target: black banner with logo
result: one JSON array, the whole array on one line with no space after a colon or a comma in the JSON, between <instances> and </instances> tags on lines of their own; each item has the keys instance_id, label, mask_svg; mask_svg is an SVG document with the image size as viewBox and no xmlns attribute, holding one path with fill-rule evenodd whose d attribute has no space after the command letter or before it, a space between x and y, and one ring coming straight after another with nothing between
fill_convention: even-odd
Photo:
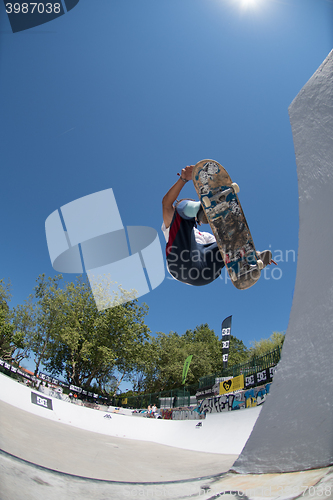
<instances>
[{"instance_id":1,"label":"black banner with logo","mask_svg":"<svg viewBox=\"0 0 333 500\"><path fill-rule=\"evenodd\" d=\"M244 385L245 389L248 389L252 387L258 386L258 385L267 383L272 382L275 369L275 367L270 367L255 373L245 376L244 377Z\"/></svg>"},{"instance_id":2,"label":"black banner with logo","mask_svg":"<svg viewBox=\"0 0 333 500\"><path fill-rule=\"evenodd\" d=\"M46 397L39 394L37 394L33 392L31 392L31 402L46 409L53 410L52 403L52 399Z\"/></svg>"},{"instance_id":3,"label":"black banner with logo","mask_svg":"<svg viewBox=\"0 0 333 500\"><path fill-rule=\"evenodd\" d=\"M1 359L0 360L0 366L9 371L13 373L16 373L21 376L31 381L36 381L37 379L38 378L34 376L27 373L19 368L13 366L7 362Z\"/></svg>"},{"instance_id":4,"label":"black banner with logo","mask_svg":"<svg viewBox=\"0 0 333 500\"><path fill-rule=\"evenodd\" d=\"M227 368L228 364L229 349L230 345L231 333L231 324L232 316L228 316L230 317L225 318L222 324L221 331L222 329L222 350L223 364L223 368Z\"/></svg>"},{"instance_id":5,"label":"black banner with logo","mask_svg":"<svg viewBox=\"0 0 333 500\"><path fill-rule=\"evenodd\" d=\"M69 388L69 385L62 381L57 378L50 376L42 372L38 372L38 377L42 380L52 384L55 385L67 388Z\"/></svg>"},{"instance_id":6,"label":"black banner with logo","mask_svg":"<svg viewBox=\"0 0 333 500\"><path fill-rule=\"evenodd\" d=\"M214 386L206 386L199 389L198 390L195 395L197 399L202 399L219 395L219 384L215 384Z\"/></svg>"}]
</instances>

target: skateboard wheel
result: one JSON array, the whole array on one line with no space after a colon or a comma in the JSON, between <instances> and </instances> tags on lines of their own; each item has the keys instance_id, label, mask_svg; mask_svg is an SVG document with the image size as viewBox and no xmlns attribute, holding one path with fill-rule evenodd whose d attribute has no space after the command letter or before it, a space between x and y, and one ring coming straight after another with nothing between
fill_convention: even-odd
<instances>
[{"instance_id":1,"label":"skateboard wheel","mask_svg":"<svg viewBox=\"0 0 333 500\"><path fill-rule=\"evenodd\" d=\"M257 262L258 267L261 271L263 269L264 265L262 260L260 259L258 259Z\"/></svg>"},{"instance_id":2,"label":"skateboard wheel","mask_svg":"<svg viewBox=\"0 0 333 500\"><path fill-rule=\"evenodd\" d=\"M237 194L240 190L240 189L237 183L232 183L231 186L235 194Z\"/></svg>"},{"instance_id":3,"label":"skateboard wheel","mask_svg":"<svg viewBox=\"0 0 333 500\"><path fill-rule=\"evenodd\" d=\"M229 275L232 281L237 281L237 275L234 271L230 271L230 274Z\"/></svg>"},{"instance_id":4,"label":"skateboard wheel","mask_svg":"<svg viewBox=\"0 0 333 500\"><path fill-rule=\"evenodd\" d=\"M206 207L208 207L206 208L210 207L211 203L209 197L206 196L202 198L202 201L205 206Z\"/></svg>"}]
</instances>

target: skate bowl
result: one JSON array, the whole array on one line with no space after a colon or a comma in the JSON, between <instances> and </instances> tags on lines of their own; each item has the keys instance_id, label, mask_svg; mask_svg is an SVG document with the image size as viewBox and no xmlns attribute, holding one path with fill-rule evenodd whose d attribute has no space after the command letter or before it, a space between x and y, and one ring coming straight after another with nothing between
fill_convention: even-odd
<instances>
[{"instance_id":1,"label":"skate bowl","mask_svg":"<svg viewBox=\"0 0 333 500\"><path fill-rule=\"evenodd\" d=\"M217 479L230 468L241 451L251 432L261 410L260 406L238 411L209 414L205 420L169 420L140 418L133 415L124 415L91 409L50 397L31 389L7 376L0 374L1 393L0 398L0 460L1 466L0 480L8 499L19 498L22 491L32 491L31 499L44 493L49 499L51 490L58 496L57 490L62 483L64 488L69 488L65 498L94 498L89 487L89 494L83 486L88 479L93 482L97 497L106 491L110 498L120 498L133 497L148 488L153 499L159 493L167 498L176 498L186 491L188 495L197 494L209 482ZM12 488L17 488L17 497Z\"/></svg>"},{"instance_id":2,"label":"skate bowl","mask_svg":"<svg viewBox=\"0 0 333 500\"><path fill-rule=\"evenodd\" d=\"M333 498L333 408L332 385L333 269L319 259L313 266L314 256L325 255L332 246L333 181L333 53L332 51L289 106L289 113L296 157L299 193L299 244L296 283L289 323L281 359L267 400L262 407L208 416L201 428L196 428L197 421L172 421L137 419L131 416L111 415L111 419L102 414L93 417L88 409L76 408L68 403L53 400L42 407L33 403L32 391L1 375L0 382L0 402L1 436L0 469L1 499L14 500L43 498L90 499L158 498L251 499Z\"/></svg>"}]
</instances>

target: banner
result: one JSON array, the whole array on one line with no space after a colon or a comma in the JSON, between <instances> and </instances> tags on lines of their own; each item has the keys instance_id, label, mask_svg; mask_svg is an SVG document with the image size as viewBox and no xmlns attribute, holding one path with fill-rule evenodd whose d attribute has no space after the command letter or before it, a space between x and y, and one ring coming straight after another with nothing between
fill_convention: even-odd
<instances>
[{"instance_id":1,"label":"banner","mask_svg":"<svg viewBox=\"0 0 333 500\"><path fill-rule=\"evenodd\" d=\"M186 379L189 368L193 355L191 355L187 357L184 364L182 378L182 384L185 384Z\"/></svg>"},{"instance_id":2,"label":"banner","mask_svg":"<svg viewBox=\"0 0 333 500\"><path fill-rule=\"evenodd\" d=\"M23 371L19 368L13 366L5 361L1 359L0 360L0 366L9 371L13 373L16 373L25 378L31 381L36 381L37 379L38 378L33 375L30 375L30 374Z\"/></svg>"},{"instance_id":3,"label":"banner","mask_svg":"<svg viewBox=\"0 0 333 500\"><path fill-rule=\"evenodd\" d=\"M42 372L40 372L39 371L38 376L41 380L45 381L54 385L58 385L59 386L68 388L70 386L57 378L50 376Z\"/></svg>"},{"instance_id":4,"label":"banner","mask_svg":"<svg viewBox=\"0 0 333 500\"><path fill-rule=\"evenodd\" d=\"M273 379L274 373L276 368L275 366L273 367L267 368L258 372L248 375L245 376L245 385L244 385L246 389L257 386L261 384L265 384L271 382Z\"/></svg>"},{"instance_id":5,"label":"banner","mask_svg":"<svg viewBox=\"0 0 333 500\"><path fill-rule=\"evenodd\" d=\"M52 399L42 396L42 395L31 392L31 402L46 409L53 410L52 403Z\"/></svg>"},{"instance_id":6,"label":"banner","mask_svg":"<svg viewBox=\"0 0 333 500\"><path fill-rule=\"evenodd\" d=\"M209 386L203 387L199 389L198 390L195 395L197 399L202 399L219 395L220 385L219 383L218 383L213 386Z\"/></svg>"},{"instance_id":7,"label":"banner","mask_svg":"<svg viewBox=\"0 0 333 500\"><path fill-rule=\"evenodd\" d=\"M223 382L220 382L220 389L219 394L221 395L240 390L244 388L244 375L240 375L238 376L230 379Z\"/></svg>"},{"instance_id":8,"label":"banner","mask_svg":"<svg viewBox=\"0 0 333 500\"><path fill-rule=\"evenodd\" d=\"M223 368L227 368L228 362L229 351L231 334L231 324L232 316L228 316L230 317L225 318L223 322L222 323L222 346Z\"/></svg>"}]
</instances>

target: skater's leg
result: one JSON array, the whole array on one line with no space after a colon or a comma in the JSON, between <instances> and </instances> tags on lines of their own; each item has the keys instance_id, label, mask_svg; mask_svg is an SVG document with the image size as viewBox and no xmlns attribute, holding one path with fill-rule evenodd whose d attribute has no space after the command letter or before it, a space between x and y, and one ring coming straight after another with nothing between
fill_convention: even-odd
<instances>
[{"instance_id":1,"label":"skater's leg","mask_svg":"<svg viewBox=\"0 0 333 500\"><path fill-rule=\"evenodd\" d=\"M192 239L193 229L195 225L195 219L185 219L181 217L177 211L175 211L170 228L169 234L169 238L168 242L166 246L166 253L167 257L171 253L179 255L179 260L184 252L190 252L192 247Z\"/></svg>"},{"instance_id":2,"label":"skater's leg","mask_svg":"<svg viewBox=\"0 0 333 500\"><path fill-rule=\"evenodd\" d=\"M198 264L201 268L200 282L196 283L199 285L204 285L209 283L213 281L219 277L223 268L225 265L223 259L216 242L204 245L198 244L197 243L197 247L200 253L200 263Z\"/></svg>"}]
</instances>

